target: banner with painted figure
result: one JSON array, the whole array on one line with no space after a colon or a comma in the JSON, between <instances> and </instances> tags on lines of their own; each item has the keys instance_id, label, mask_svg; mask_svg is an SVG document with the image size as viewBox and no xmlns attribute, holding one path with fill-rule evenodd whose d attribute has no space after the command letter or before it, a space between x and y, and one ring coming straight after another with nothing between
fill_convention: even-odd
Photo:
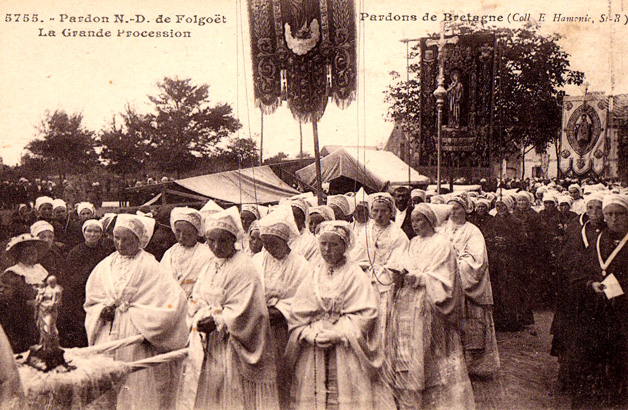
<instances>
[{"instance_id":1,"label":"banner with painted figure","mask_svg":"<svg viewBox=\"0 0 628 410\"><path fill-rule=\"evenodd\" d=\"M353 0L249 0L248 4L254 84L255 104L266 114L272 114L282 102L286 100L294 118L301 122L317 121L323 116L329 97L341 108L345 108L355 99L357 71L356 52L356 26Z\"/></svg>"},{"instance_id":2,"label":"banner with painted figure","mask_svg":"<svg viewBox=\"0 0 628 410\"><path fill-rule=\"evenodd\" d=\"M567 174L583 175L592 172L600 176L604 171L607 156L606 143L607 116L608 110L608 98L594 95L584 96L566 96L563 103L563 126L561 144L561 154L560 167L562 172Z\"/></svg>"},{"instance_id":3,"label":"banner with painted figure","mask_svg":"<svg viewBox=\"0 0 628 410\"><path fill-rule=\"evenodd\" d=\"M495 85L498 53L495 34L470 34L450 36L443 40L444 74L447 94L443 112L442 146L447 163L465 166L488 166L490 156L489 149L493 134ZM437 38L422 38L420 44L421 61L420 66L420 94L419 141L421 153L421 165L432 165L436 163L437 110L434 92L438 86L439 64L439 47L441 40ZM477 158L473 161L468 153L474 153ZM460 160L466 155L466 160Z\"/></svg>"}]
</instances>

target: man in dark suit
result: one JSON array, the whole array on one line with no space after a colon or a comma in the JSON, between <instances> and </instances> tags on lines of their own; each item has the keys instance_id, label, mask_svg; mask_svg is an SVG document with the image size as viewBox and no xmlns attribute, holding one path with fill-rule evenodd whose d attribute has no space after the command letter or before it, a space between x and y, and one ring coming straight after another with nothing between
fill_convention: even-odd
<instances>
[{"instance_id":1,"label":"man in dark suit","mask_svg":"<svg viewBox=\"0 0 628 410\"><path fill-rule=\"evenodd\" d=\"M394 192L395 205L398 211L395 217L395 224L401 228L405 232L409 239L411 239L416 235L412 227L411 216L412 209L410 205L410 192L408 188L404 187L398 187Z\"/></svg>"}]
</instances>

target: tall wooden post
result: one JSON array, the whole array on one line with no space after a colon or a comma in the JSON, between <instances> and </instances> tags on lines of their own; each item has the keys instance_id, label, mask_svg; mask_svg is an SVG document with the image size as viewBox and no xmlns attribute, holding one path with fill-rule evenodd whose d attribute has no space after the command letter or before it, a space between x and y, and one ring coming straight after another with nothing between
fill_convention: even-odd
<instances>
[{"instance_id":1,"label":"tall wooden post","mask_svg":"<svg viewBox=\"0 0 628 410\"><path fill-rule=\"evenodd\" d=\"M263 165L263 126L264 120L263 122L264 116L264 114L262 110L261 113L261 119L260 138L260 165Z\"/></svg>"},{"instance_id":2,"label":"tall wooden post","mask_svg":"<svg viewBox=\"0 0 628 410\"><path fill-rule=\"evenodd\" d=\"M299 156L301 160L303 157L303 140L302 129L302 125L299 121L300 140L300 145Z\"/></svg>"},{"instance_id":3,"label":"tall wooden post","mask_svg":"<svg viewBox=\"0 0 628 410\"><path fill-rule=\"evenodd\" d=\"M315 119L312 123L313 130L314 150L315 157L316 177L316 188L318 201L318 205L324 205L323 199L322 184L322 179L319 148L318 131L317 122Z\"/></svg>"}]
</instances>

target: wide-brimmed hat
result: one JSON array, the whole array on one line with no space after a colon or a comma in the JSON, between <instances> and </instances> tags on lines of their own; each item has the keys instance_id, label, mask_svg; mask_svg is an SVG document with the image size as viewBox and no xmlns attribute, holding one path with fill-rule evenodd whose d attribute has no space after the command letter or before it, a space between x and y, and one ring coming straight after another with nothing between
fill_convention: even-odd
<instances>
[{"instance_id":1,"label":"wide-brimmed hat","mask_svg":"<svg viewBox=\"0 0 628 410\"><path fill-rule=\"evenodd\" d=\"M17 251L20 247L20 244L23 244L31 242L37 244L38 254L43 255L44 252L48 250L48 243L36 237L29 233L25 233L12 238L8 243L6 247L6 254L10 257L15 260Z\"/></svg>"}]
</instances>

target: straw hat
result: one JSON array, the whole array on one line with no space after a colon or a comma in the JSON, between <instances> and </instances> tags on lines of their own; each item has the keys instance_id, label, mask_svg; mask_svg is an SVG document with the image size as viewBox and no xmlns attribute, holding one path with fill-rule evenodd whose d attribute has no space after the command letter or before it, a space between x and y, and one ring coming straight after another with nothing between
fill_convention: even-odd
<instances>
[{"instance_id":1,"label":"straw hat","mask_svg":"<svg viewBox=\"0 0 628 410\"><path fill-rule=\"evenodd\" d=\"M38 254L43 255L48 249L48 243L36 237L29 233L25 233L12 238L8 243L6 247L6 254L10 257L15 260L17 256L17 252L21 246L17 246L21 244L32 243L37 244Z\"/></svg>"}]
</instances>

